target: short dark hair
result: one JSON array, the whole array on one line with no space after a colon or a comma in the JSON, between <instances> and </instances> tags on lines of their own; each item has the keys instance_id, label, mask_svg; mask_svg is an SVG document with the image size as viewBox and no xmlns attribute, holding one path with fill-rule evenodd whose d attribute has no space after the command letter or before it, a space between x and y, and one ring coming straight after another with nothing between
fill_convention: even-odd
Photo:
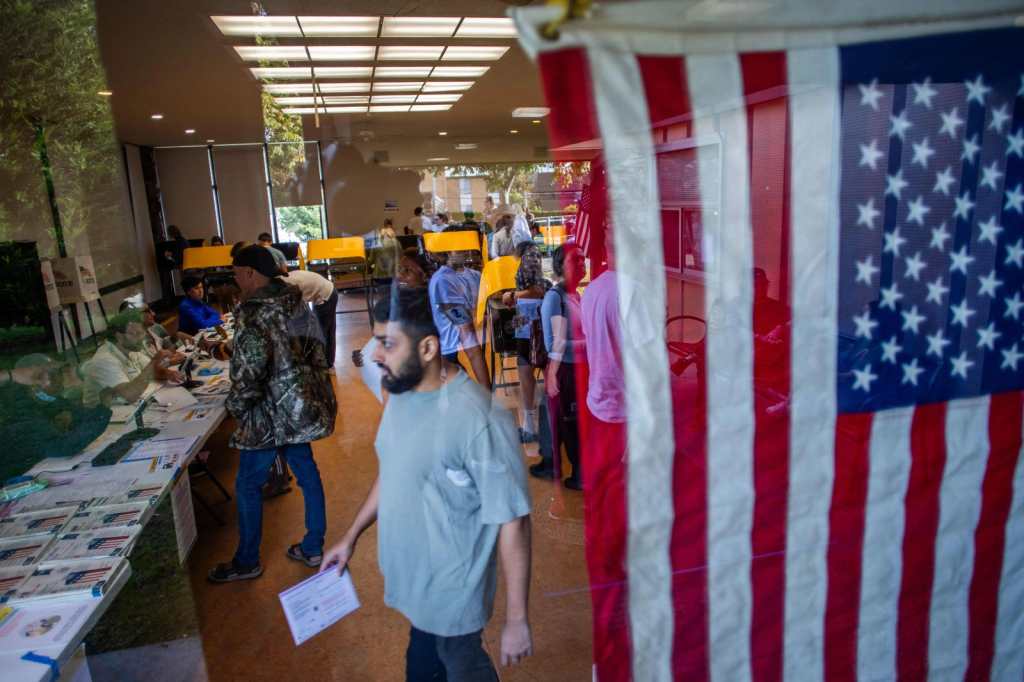
<instances>
[{"instance_id":1,"label":"short dark hair","mask_svg":"<svg viewBox=\"0 0 1024 682\"><path fill-rule=\"evenodd\" d=\"M531 241L525 240L518 243L515 248L516 248L517 257L522 258L526 253L529 249L536 247L536 244Z\"/></svg>"},{"instance_id":2,"label":"short dark hair","mask_svg":"<svg viewBox=\"0 0 1024 682\"><path fill-rule=\"evenodd\" d=\"M564 245L560 245L552 252L552 268L555 275L559 277L564 277L564 264L566 252Z\"/></svg>"},{"instance_id":3,"label":"short dark hair","mask_svg":"<svg viewBox=\"0 0 1024 682\"><path fill-rule=\"evenodd\" d=\"M239 241L232 245L230 252L230 255L233 259L236 254L242 249L250 245L248 242L243 241Z\"/></svg>"},{"instance_id":4,"label":"short dark hair","mask_svg":"<svg viewBox=\"0 0 1024 682\"><path fill-rule=\"evenodd\" d=\"M414 215L418 216L422 214L423 210L421 206L417 206L414 210Z\"/></svg>"},{"instance_id":5,"label":"short dark hair","mask_svg":"<svg viewBox=\"0 0 1024 682\"><path fill-rule=\"evenodd\" d=\"M108 335L113 338L114 333L125 334L129 325L134 323L143 324L143 319L139 310L131 309L119 313L111 317L107 322L107 329Z\"/></svg>"},{"instance_id":6,"label":"short dark hair","mask_svg":"<svg viewBox=\"0 0 1024 682\"><path fill-rule=\"evenodd\" d=\"M428 291L426 288L400 288L394 287L374 305L373 314L375 323L399 322L403 332L416 344L427 336L439 336L433 317ZM392 306L393 301L397 305L393 312Z\"/></svg>"},{"instance_id":7,"label":"short dark hair","mask_svg":"<svg viewBox=\"0 0 1024 682\"><path fill-rule=\"evenodd\" d=\"M264 241L268 241L272 242L273 240L271 235L267 232L263 232L258 235L257 240L261 242Z\"/></svg>"},{"instance_id":8,"label":"short dark hair","mask_svg":"<svg viewBox=\"0 0 1024 682\"><path fill-rule=\"evenodd\" d=\"M193 275L189 275L182 278L181 282L182 290L186 292L194 288L198 285L203 283L202 278Z\"/></svg>"},{"instance_id":9,"label":"short dark hair","mask_svg":"<svg viewBox=\"0 0 1024 682\"><path fill-rule=\"evenodd\" d=\"M444 213L438 213L437 216L440 220L447 222L448 220L448 215Z\"/></svg>"},{"instance_id":10,"label":"short dark hair","mask_svg":"<svg viewBox=\"0 0 1024 682\"><path fill-rule=\"evenodd\" d=\"M219 235L213 235L210 239L210 246L219 245L224 245L223 238Z\"/></svg>"}]
</instances>

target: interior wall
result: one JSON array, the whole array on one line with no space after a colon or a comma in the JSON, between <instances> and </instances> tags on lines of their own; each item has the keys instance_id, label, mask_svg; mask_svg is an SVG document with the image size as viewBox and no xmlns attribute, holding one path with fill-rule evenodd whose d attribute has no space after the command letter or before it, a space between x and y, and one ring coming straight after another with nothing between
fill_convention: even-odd
<instances>
[{"instance_id":1,"label":"interior wall","mask_svg":"<svg viewBox=\"0 0 1024 682\"><path fill-rule=\"evenodd\" d=\"M187 239L207 239L218 232L212 197L207 151L205 147L178 149L156 149L156 158L160 187L167 225L177 225Z\"/></svg>"},{"instance_id":2,"label":"interior wall","mask_svg":"<svg viewBox=\"0 0 1024 682\"><path fill-rule=\"evenodd\" d=\"M131 202L133 210L137 248L141 268L144 279L143 288L145 299L150 302L161 298L162 294L159 274L156 263L152 227L148 207L139 146L128 144L124 146Z\"/></svg>"},{"instance_id":3,"label":"interior wall","mask_svg":"<svg viewBox=\"0 0 1024 682\"><path fill-rule=\"evenodd\" d=\"M224 231L225 244L239 241L255 241L258 234L271 231L262 148L258 146L248 147L215 147L213 153Z\"/></svg>"}]
</instances>

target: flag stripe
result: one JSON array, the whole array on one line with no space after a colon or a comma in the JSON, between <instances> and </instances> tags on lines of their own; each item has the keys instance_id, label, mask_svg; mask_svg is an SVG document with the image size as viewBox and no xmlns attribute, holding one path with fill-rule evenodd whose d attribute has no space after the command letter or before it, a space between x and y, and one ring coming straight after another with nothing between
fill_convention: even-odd
<instances>
[{"instance_id":1,"label":"flag stripe","mask_svg":"<svg viewBox=\"0 0 1024 682\"><path fill-rule=\"evenodd\" d=\"M791 176L791 285L792 321L790 363L792 380L789 451L789 496L786 521L784 678L789 679L825 679L825 615L831 565L827 561L830 537L829 496L822 493L833 489L836 441L835 355L833 339L837 336L836 248L838 231L838 138L839 134L838 53L833 48L790 51L787 60L789 89ZM867 464L867 430L859 448L859 461ZM859 499L862 504L866 478L860 478ZM857 536L858 546L862 535L862 522ZM851 603L856 605L856 589Z\"/></svg>"},{"instance_id":2,"label":"flag stripe","mask_svg":"<svg viewBox=\"0 0 1024 682\"><path fill-rule=\"evenodd\" d=\"M666 299L657 175L646 100L636 95L644 88L638 63L632 54L600 49L588 51L590 71L603 75L592 84L607 169L609 208L618 294L621 356L626 389L627 471L627 555L629 620L633 646L632 674L635 680L670 680L673 627L671 573L669 550L674 514L672 479L674 445L664 324Z\"/></svg>"},{"instance_id":3,"label":"flag stripe","mask_svg":"<svg viewBox=\"0 0 1024 682\"><path fill-rule=\"evenodd\" d=\"M1002 569L1006 526L1013 494L1013 478L1022 444L1024 401L1020 392L1009 392L992 396L988 428L991 443L982 489L982 502L981 513L974 536L974 566L971 580L969 601L970 623L968 654L969 662L966 677L971 680L989 680L992 666L1000 574Z\"/></svg>"},{"instance_id":4,"label":"flag stripe","mask_svg":"<svg viewBox=\"0 0 1024 682\"><path fill-rule=\"evenodd\" d=\"M892 679L896 668L898 604L901 569L903 559L901 547L905 534L904 503L911 469L911 422L914 411L910 408L899 408L876 414L872 419L868 468L868 482L861 564L861 578L859 613L857 627L857 679L864 680Z\"/></svg>"},{"instance_id":5,"label":"flag stripe","mask_svg":"<svg viewBox=\"0 0 1024 682\"><path fill-rule=\"evenodd\" d=\"M587 65L587 58L583 50L578 48L542 52L538 58L546 101L559 104L552 106L546 123L551 147L556 148L599 137L597 119L592 91L592 81Z\"/></svg>"},{"instance_id":6,"label":"flag stripe","mask_svg":"<svg viewBox=\"0 0 1024 682\"><path fill-rule=\"evenodd\" d=\"M752 453L753 425L751 304L752 296L752 257L749 188L746 182L718 183L718 178L748 178L745 111L742 107L724 110L715 121L704 115L695 120L695 138L729 140L729 144L699 146L697 156L704 225L707 237L721 249L716 273L706 278L705 305L707 361L707 432L709 654L712 680L748 679L751 675L750 656L751 586L742 576L749 576L753 489ZM712 111L743 100L738 58L734 55L695 55L685 60L691 101L694 111ZM727 314L733 322L727 325L721 321Z\"/></svg>"},{"instance_id":7,"label":"flag stripe","mask_svg":"<svg viewBox=\"0 0 1024 682\"><path fill-rule=\"evenodd\" d=\"M824 679L843 682L858 680L858 628L860 619L862 567L865 533L865 509L868 499L870 446L872 438L873 413L841 414L835 421L835 475L829 511L827 604L825 614Z\"/></svg>"},{"instance_id":8,"label":"flag stripe","mask_svg":"<svg viewBox=\"0 0 1024 682\"><path fill-rule=\"evenodd\" d=\"M953 402L949 405L946 416L946 460L939 493L939 516L935 547L935 573L929 617L928 661L929 677L933 679L963 679L968 660L969 588L974 552L973 538L981 512L981 489L990 448L988 430L990 399L985 397Z\"/></svg>"},{"instance_id":9,"label":"flag stripe","mask_svg":"<svg viewBox=\"0 0 1024 682\"><path fill-rule=\"evenodd\" d=\"M1012 484L1013 496L1006 527L1002 570L999 578L998 607L995 634L995 644L991 678L998 681L1009 680L1016 682L1024 678L1024 608L1020 608L1024 601L1024 458L1018 453ZM1011 425L1019 425L1020 421L1014 420Z\"/></svg>"},{"instance_id":10,"label":"flag stripe","mask_svg":"<svg viewBox=\"0 0 1024 682\"><path fill-rule=\"evenodd\" d=\"M751 542L753 560L751 564L752 603L751 642L752 679L756 682L778 681L782 672L786 535L789 446L789 329L781 335L778 345L761 342L753 345L755 423L753 468L755 493ZM789 208L788 99L786 95L786 57L784 52L740 54L740 62L746 108L752 242L755 266L765 266L780 274L776 286L783 306L790 286L783 279L788 272ZM758 334L768 334L780 322L776 311L754 301L752 308L752 329Z\"/></svg>"},{"instance_id":11,"label":"flag stripe","mask_svg":"<svg viewBox=\"0 0 1024 682\"><path fill-rule=\"evenodd\" d=\"M903 680L919 680L927 675L930 603L935 573L935 551L939 520L939 496L947 455L945 436L946 402L916 406L911 427L911 466L905 502L905 531L902 544L903 557L897 630L897 676Z\"/></svg>"}]
</instances>

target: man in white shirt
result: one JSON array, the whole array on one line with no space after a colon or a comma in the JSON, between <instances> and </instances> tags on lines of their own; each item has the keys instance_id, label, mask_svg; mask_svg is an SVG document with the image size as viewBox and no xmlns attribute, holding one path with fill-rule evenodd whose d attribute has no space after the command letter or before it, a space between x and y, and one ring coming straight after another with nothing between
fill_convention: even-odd
<instances>
[{"instance_id":1,"label":"man in white shirt","mask_svg":"<svg viewBox=\"0 0 1024 682\"><path fill-rule=\"evenodd\" d=\"M433 223L431 219L424 214L421 206L417 206L414 210L414 215L409 221L407 227L408 233L418 235L433 231Z\"/></svg>"},{"instance_id":2,"label":"man in white shirt","mask_svg":"<svg viewBox=\"0 0 1024 682\"><path fill-rule=\"evenodd\" d=\"M139 360L146 334L140 315L135 310L116 315L108 321L108 339L82 367L84 379L83 403L87 406L113 402L131 404L140 398L149 382L162 370L170 352L163 350L158 351L144 364Z\"/></svg>"},{"instance_id":3,"label":"man in white shirt","mask_svg":"<svg viewBox=\"0 0 1024 682\"><path fill-rule=\"evenodd\" d=\"M333 372L335 359L336 345L335 335L338 294L333 282L314 272L300 269L289 272L285 282L300 289L303 301L313 305L313 310L323 332L326 358Z\"/></svg>"}]
</instances>

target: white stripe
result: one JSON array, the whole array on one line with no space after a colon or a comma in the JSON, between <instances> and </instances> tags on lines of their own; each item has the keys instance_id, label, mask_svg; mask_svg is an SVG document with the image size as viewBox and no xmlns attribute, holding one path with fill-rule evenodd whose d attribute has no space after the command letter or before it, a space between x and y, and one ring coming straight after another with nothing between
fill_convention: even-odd
<instances>
[{"instance_id":1,"label":"white stripe","mask_svg":"<svg viewBox=\"0 0 1024 682\"><path fill-rule=\"evenodd\" d=\"M935 680L963 679L968 660L969 593L974 561L974 534L980 517L982 497L981 492L989 451L988 426L990 400L988 396L982 398L954 401L949 404L946 414L946 459L940 490L939 522L936 539L934 561L935 567L929 618L929 678Z\"/></svg>"},{"instance_id":2,"label":"white stripe","mask_svg":"<svg viewBox=\"0 0 1024 682\"><path fill-rule=\"evenodd\" d=\"M902 570L902 547L905 525L905 500L911 468L911 427L914 411L911 407L878 412L873 419L869 450L869 469L863 545L857 655L858 680L894 680L896 673L897 629Z\"/></svg>"},{"instance_id":3,"label":"white stripe","mask_svg":"<svg viewBox=\"0 0 1024 682\"><path fill-rule=\"evenodd\" d=\"M633 55L589 49L590 72L597 75L592 84L606 162L617 277L623 366L626 388L628 452L627 499L628 528L627 569L633 679L655 682L672 679L673 605L669 549L674 518L672 479L674 453L672 405L668 381L668 356L664 333L666 298L657 176L647 108L638 63Z\"/></svg>"},{"instance_id":4,"label":"white stripe","mask_svg":"<svg viewBox=\"0 0 1024 682\"><path fill-rule=\"evenodd\" d=\"M838 260L839 90L838 52L834 49L795 50L787 55L788 81L791 90L790 109L792 287L790 456L787 519L784 648L784 679L824 679L824 623L827 597L830 494L833 487L836 401L837 275Z\"/></svg>"},{"instance_id":5,"label":"white stripe","mask_svg":"<svg viewBox=\"0 0 1024 682\"><path fill-rule=\"evenodd\" d=\"M708 556L708 616L711 679L716 680L744 680L751 676L750 647L751 615L751 535L754 495L753 473L752 308L752 244L745 108L741 107L695 120L696 139L721 139L721 144L700 146L697 153L705 235L719 255L707 274L705 296L707 329ZM691 105L696 110L713 111L724 102L743 101L740 68L737 55L687 57L686 63Z\"/></svg>"},{"instance_id":6,"label":"white stripe","mask_svg":"<svg viewBox=\"0 0 1024 682\"><path fill-rule=\"evenodd\" d=\"M995 682L1007 680L1018 682L1024 677L1024 449L1018 457L1013 483L1013 498L1006 526L1003 562L999 586L994 655L991 678Z\"/></svg>"}]
</instances>

